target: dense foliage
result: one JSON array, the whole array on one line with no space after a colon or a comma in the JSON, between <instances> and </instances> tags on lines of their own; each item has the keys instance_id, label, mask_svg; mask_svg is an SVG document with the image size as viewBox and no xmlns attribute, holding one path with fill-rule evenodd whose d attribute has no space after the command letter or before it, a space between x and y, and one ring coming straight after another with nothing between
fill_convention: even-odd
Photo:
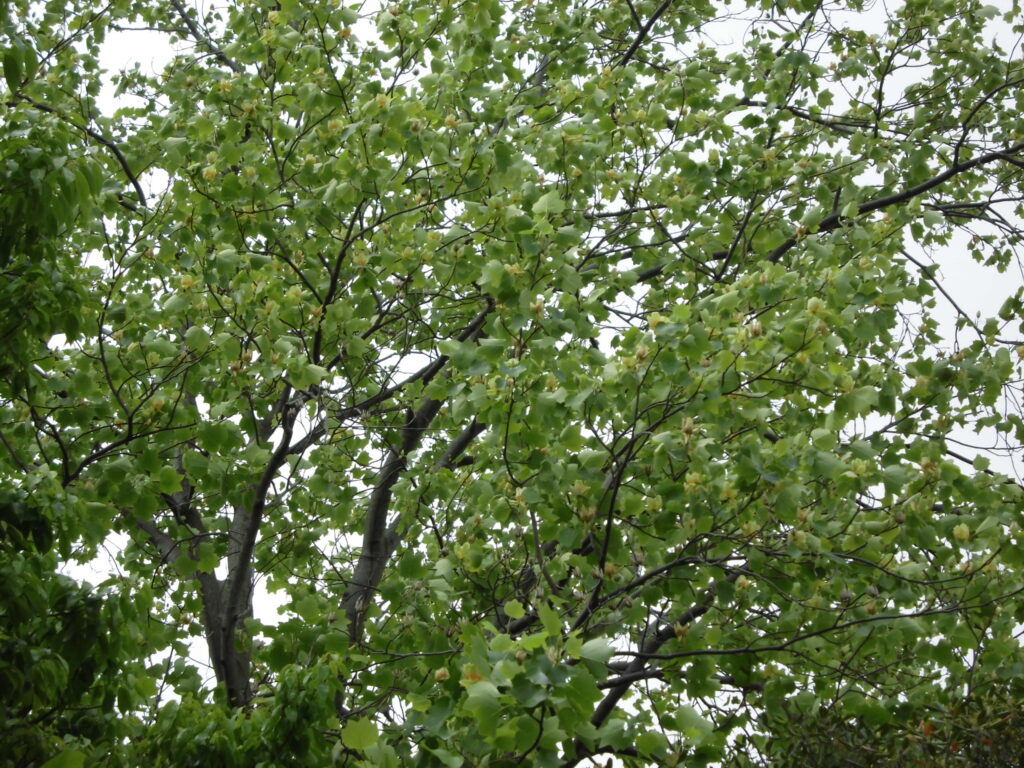
<instances>
[{"instance_id":1,"label":"dense foliage","mask_svg":"<svg viewBox=\"0 0 1024 768\"><path fill-rule=\"evenodd\" d=\"M1024 25L1017 1L909 0L896 9L854 0L755 0L734 4L637 0L402 0L386 7L289 0L188 5L182 0L11 0L0 15L4 78L0 157L0 505L0 754L15 765L577 766L612 756L622 765L844 764L854 752L881 765L997 765L1017 732L1024 580L1023 492L1008 461L1024 436L1016 401L1022 291L976 318L960 310L934 259L1015 280L1024 188ZM163 71L102 72L100 53L160 34L174 53ZM112 550L117 569L96 587L75 583L60 570ZM1000 461L959 445L976 431L1001 449Z\"/></svg>"}]
</instances>

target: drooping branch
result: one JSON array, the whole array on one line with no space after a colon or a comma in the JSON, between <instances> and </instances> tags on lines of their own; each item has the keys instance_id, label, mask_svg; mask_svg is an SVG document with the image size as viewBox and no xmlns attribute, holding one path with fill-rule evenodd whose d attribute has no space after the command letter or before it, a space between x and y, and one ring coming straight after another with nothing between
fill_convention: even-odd
<instances>
[{"instance_id":1,"label":"drooping branch","mask_svg":"<svg viewBox=\"0 0 1024 768\"><path fill-rule=\"evenodd\" d=\"M891 622L908 619L963 613L978 610L1016 597L1024 592L1023 588L995 595L984 595L977 602L969 604L955 600L948 601L939 607L904 613L899 612L862 616L845 621L837 621L827 626L794 635L778 643L730 648L703 648L671 653L638 653L635 660L649 660L664 661L705 656L717 657L749 655L785 651L804 641L859 626ZM623 680L635 662L631 663L622 674L598 687L612 687L625 682L633 682L639 679L655 677L655 670L647 669L648 675L630 675L629 681Z\"/></svg>"},{"instance_id":2,"label":"drooping branch","mask_svg":"<svg viewBox=\"0 0 1024 768\"><path fill-rule=\"evenodd\" d=\"M1024 149L1024 141L1004 150L990 152L968 161L957 163L941 173L917 185L861 204L858 209L858 215L869 213L907 202L939 186L960 174L999 159L1011 163L1020 162L1017 157ZM829 232L841 226L846 219L840 212L834 212L823 218L818 227L818 232ZM769 261L777 262L802 240L794 235L781 244L767 257ZM660 275L674 262L664 262L637 273L636 282L643 283ZM719 261L727 256L730 251L723 249L707 254L709 260Z\"/></svg>"},{"instance_id":3,"label":"drooping branch","mask_svg":"<svg viewBox=\"0 0 1024 768\"><path fill-rule=\"evenodd\" d=\"M58 117L71 126L103 146L110 151L133 187L138 197L140 204L144 208L148 207L147 200L139 181L129 165L127 159L115 142L87 126L82 126L59 111L25 96L19 95L19 99L39 110Z\"/></svg>"},{"instance_id":4,"label":"drooping branch","mask_svg":"<svg viewBox=\"0 0 1024 768\"><path fill-rule=\"evenodd\" d=\"M688 626L708 612L713 605L718 591L718 583L733 583L740 574L740 569L730 572L722 581L710 584L702 595L701 599L680 615L673 624L665 624L649 636L643 644L640 655L629 666L623 675L636 672L643 668L651 654L655 653L667 642L676 636L676 626ZM592 724L599 727L608 717L628 690L631 682L625 681L609 690L605 697L598 705L591 719Z\"/></svg>"},{"instance_id":5,"label":"drooping branch","mask_svg":"<svg viewBox=\"0 0 1024 768\"><path fill-rule=\"evenodd\" d=\"M930 283L940 292L955 311L958 316L978 334L979 338L984 338L984 333L974 320L963 310L945 288L941 281L934 277L933 270L913 257L905 249L899 252L910 262L916 266Z\"/></svg>"}]
</instances>

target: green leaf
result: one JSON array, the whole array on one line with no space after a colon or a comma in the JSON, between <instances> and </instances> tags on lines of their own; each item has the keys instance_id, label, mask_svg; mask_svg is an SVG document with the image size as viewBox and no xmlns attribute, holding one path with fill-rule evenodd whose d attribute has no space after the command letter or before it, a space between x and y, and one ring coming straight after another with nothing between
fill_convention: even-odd
<instances>
[{"instance_id":1,"label":"green leaf","mask_svg":"<svg viewBox=\"0 0 1024 768\"><path fill-rule=\"evenodd\" d=\"M21 86L22 75L20 58L18 56L16 51L13 47L6 49L3 53L3 66L4 74L9 90L13 93L17 93Z\"/></svg>"},{"instance_id":2,"label":"green leaf","mask_svg":"<svg viewBox=\"0 0 1024 768\"><path fill-rule=\"evenodd\" d=\"M812 430L811 437L813 444L818 448L825 450L831 450L838 444L838 436L833 430L817 428Z\"/></svg>"},{"instance_id":3,"label":"green leaf","mask_svg":"<svg viewBox=\"0 0 1024 768\"><path fill-rule=\"evenodd\" d=\"M539 632L524 636L519 641L520 646L527 651L532 651L539 648L543 648L546 642L547 634L543 632Z\"/></svg>"},{"instance_id":4,"label":"green leaf","mask_svg":"<svg viewBox=\"0 0 1024 768\"><path fill-rule=\"evenodd\" d=\"M206 573L213 573L219 563L220 559L215 544L210 541L202 541L199 546L199 555L198 564L196 570Z\"/></svg>"},{"instance_id":5,"label":"green leaf","mask_svg":"<svg viewBox=\"0 0 1024 768\"><path fill-rule=\"evenodd\" d=\"M464 763L464 759L456 753L451 751L438 748L433 748L427 747L427 751L439 760L447 768L460 768Z\"/></svg>"},{"instance_id":6,"label":"green leaf","mask_svg":"<svg viewBox=\"0 0 1024 768\"><path fill-rule=\"evenodd\" d=\"M903 490L907 482L908 476L907 470L901 466L888 466L883 469L883 479L886 490L891 493L897 493Z\"/></svg>"},{"instance_id":7,"label":"green leaf","mask_svg":"<svg viewBox=\"0 0 1024 768\"><path fill-rule=\"evenodd\" d=\"M185 335L185 341L189 348L197 352L202 353L209 347L211 340L210 334L204 329L193 324L188 330Z\"/></svg>"},{"instance_id":8,"label":"green leaf","mask_svg":"<svg viewBox=\"0 0 1024 768\"><path fill-rule=\"evenodd\" d=\"M157 475L157 483L159 492L165 494L173 494L181 490L183 478L174 467L168 466L161 467Z\"/></svg>"},{"instance_id":9,"label":"green leaf","mask_svg":"<svg viewBox=\"0 0 1024 768\"><path fill-rule=\"evenodd\" d=\"M549 637L557 637L561 635L562 627L561 619L556 611L549 605L545 603L540 603L537 608L537 612L545 631Z\"/></svg>"},{"instance_id":10,"label":"green leaf","mask_svg":"<svg viewBox=\"0 0 1024 768\"><path fill-rule=\"evenodd\" d=\"M187 294L175 293L168 297L160 307L165 313L172 314L180 313L191 305L191 299ZM123 322L124 318L122 312L120 319L117 319L118 315L112 312L110 316L114 322Z\"/></svg>"},{"instance_id":11,"label":"green leaf","mask_svg":"<svg viewBox=\"0 0 1024 768\"><path fill-rule=\"evenodd\" d=\"M712 723L698 713L692 706L682 705L677 709L676 718L679 726L684 736L693 743L700 744L707 735L711 733L713 727Z\"/></svg>"},{"instance_id":12,"label":"green leaf","mask_svg":"<svg viewBox=\"0 0 1024 768\"><path fill-rule=\"evenodd\" d=\"M376 743L379 737L377 728L374 722L368 718L359 718L346 721L342 728L341 735L342 743L348 748L359 751L365 750Z\"/></svg>"},{"instance_id":13,"label":"green leaf","mask_svg":"<svg viewBox=\"0 0 1024 768\"><path fill-rule=\"evenodd\" d=\"M467 697L465 703L466 710L473 716L481 733L486 736L495 734L500 706L500 695L496 686L489 681L484 680L471 683L467 687Z\"/></svg>"},{"instance_id":14,"label":"green leaf","mask_svg":"<svg viewBox=\"0 0 1024 768\"><path fill-rule=\"evenodd\" d=\"M614 649L606 638L596 638L583 643L580 653L580 657L602 663L606 663L614 653Z\"/></svg>"},{"instance_id":15,"label":"green leaf","mask_svg":"<svg viewBox=\"0 0 1024 768\"><path fill-rule=\"evenodd\" d=\"M878 403L878 392L876 388L869 386L864 386L856 389L841 397L837 404L837 408L841 407L844 411L856 416L861 416L865 415L870 411L872 407Z\"/></svg>"},{"instance_id":16,"label":"green leaf","mask_svg":"<svg viewBox=\"0 0 1024 768\"><path fill-rule=\"evenodd\" d=\"M86 760L86 754L78 750L72 749L65 749L52 758L43 763L41 768L83 768Z\"/></svg>"},{"instance_id":17,"label":"green leaf","mask_svg":"<svg viewBox=\"0 0 1024 768\"><path fill-rule=\"evenodd\" d=\"M566 205L557 189L553 189L543 195L534 202L532 209L533 214L544 216L561 214L565 209Z\"/></svg>"},{"instance_id":18,"label":"green leaf","mask_svg":"<svg viewBox=\"0 0 1024 768\"><path fill-rule=\"evenodd\" d=\"M540 733L540 724L533 718L528 715L524 715L514 720L513 724L516 734L516 749L519 753L524 754L536 744Z\"/></svg>"}]
</instances>

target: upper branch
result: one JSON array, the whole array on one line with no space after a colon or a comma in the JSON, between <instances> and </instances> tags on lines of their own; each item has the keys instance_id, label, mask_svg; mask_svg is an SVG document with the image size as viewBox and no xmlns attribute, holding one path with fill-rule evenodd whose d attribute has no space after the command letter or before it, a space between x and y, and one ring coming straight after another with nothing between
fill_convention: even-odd
<instances>
[{"instance_id":1,"label":"upper branch","mask_svg":"<svg viewBox=\"0 0 1024 768\"><path fill-rule=\"evenodd\" d=\"M637 36L619 61L618 66L623 66L629 62L634 56L649 34L653 26L656 22L668 9L672 5L672 0L663 0L662 4L658 7L647 22L641 28Z\"/></svg>"},{"instance_id":2,"label":"upper branch","mask_svg":"<svg viewBox=\"0 0 1024 768\"><path fill-rule=\"evenodd\" d=\"M411 384L418 381L429 382L443 369L449 359L445 354L439 357L403 380L389 387L385 387L379 392L359 402L333 413L332 417L339 422L360 416L368 409L390 399ZM487 306L482 310L477 315L456 338L460 343L479 336L483 325L493 308L493 302L489 301ZM296 442L289 450L289 454L301 454L323 437L326 431L326 421L321 419L304 438Z\"/></svg>"},{"instance_id":3,"label":"upper branch","mask_svg":"<svg viewBox=\"0 0 1024 768\"><path fill-rule=\"evenodd\" d=\"M858 214L869 213L912 200L964 172L997 160L1010 158L1024 150L1024 141L1004 150L990 152L968 161L955 163L946 170L930 179L912 187L867 202L859 206ZM844 218L840 212L836 211L823 218L818 231L827 232L839 227L843 222ZM774 250L769 256L769 261L776 262L800 241L796 236L792 236Z\"/></svg>"},{"instance_id":4,"label":"upper branch","mask_svg":"<svg viewBox=\"0 0 1024 768\"><path fill-rule=\"evenodd\" d=\"M226 55L220 47L215 44L209 36L200 29L198 25L188 14L183 4L178 0L171 0L171 4L177 12L197 43L203 45L219 61L236 73L242 73L243 69L239 64Z\"/></svg>"}]
</instances>

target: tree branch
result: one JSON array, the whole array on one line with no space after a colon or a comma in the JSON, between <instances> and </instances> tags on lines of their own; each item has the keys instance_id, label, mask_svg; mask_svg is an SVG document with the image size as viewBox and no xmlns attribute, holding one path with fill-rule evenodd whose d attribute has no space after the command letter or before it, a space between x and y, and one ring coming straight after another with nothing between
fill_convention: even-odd
<instances>
[{"instance_id":1,"label":"tree branch","mask_svg":"<svg viewBox=\"0 0 1024 768\"><path fill-rule=\"evenodd\" d=\"M672 5L672 0L665 0L655 11L647 22L640 30L637 36L619 61L617 66L621 67L628 63L634 56L649 34L653 26L656 22L668 9Z\"/></svg>"},{"instance_id":2,"label":"tree branch","mask_svg":"<svg viewBox=\"0 0 1024 768\"><path fill-rule=\"evenodd\" d=\"M18 98L39 110L57 116L73 127L104 146L112 153L135 190L141 206L145 208L148 207L147 200L140 183L130 167L125 156L117 145L111 140L87 126L81 126L59 111L25 96L18 94Z\"/></svg>"},{"instance_id":3,"label":"tree branch","mask_svg":"<svg viewBox=\"0 0 1024 768\"><path fill-rule=\"evenodd\" d=\"M223 52L199 27L189 15L180 0L170 0L171 4L175 9L191 33L195 41L203 46L218 60L230 69L239 74L243 72L243 68Z\"/></svg>"},{"instance_id":4,"label":"tree branch","mask_svg":"<svg viewBox=\"0 0 1024 768\"><path fill-rule=\"evenodd\" d=\"M216 638L211 645L211 652L219 651L224 655L222 660L229 701L234 707L246 704L251 696L248 672L248 651L240 651L235 647L234 636L241 619L251 613L252 585L251 575L254 550L270 486L289 454L292 431L299 408L289 407L283 411L280 426L283 433L277 446L253 491L253 498L249 507L236 507L229 535L228 564L228 578L216 589L216 606L209 605L214 593L204 596L204 607L216 617L214 634Z\"/></svg>"},{"instance_id":5,"label":"tree branch","mask_svg":"<svg viewBox=\"0 0 1024 768\"><path fill-rule=\"evenodd\" d=\"M956 164L929 180L910 188L868 202L858 207L858 214L868 213L908 201L944 183L960 173L1000 159L1010 163L1024 165L1015 155L1024 150L1024 141L1004 150L991 152L969 161ZM672 262L665 262L637 273L636 282L642 283L661 275ZM769 261L777 262L800 241L794 235L776 248L768 257ZM837 211L824 218L818 228L819 233L830 231L841 225L843 217ZM707 255L710 260L720 260L728 254L728 250L719 250Z\"/></svg>"},{"instance_id":6,"label":"tree branch","mask_svg":"<svg viewBox=\"0 0 1024 768\"><path fill-rule=\"evenodd\" d=\"M418 381L429 382L444 368L450 358L445 355L441 355L436 359L405 379L355 404L334 412L331 417L339 422L360 416L368 409L388 400L411 384ZM488 303L455 338L461 343L480 336L483 325L493 309L493 301L488 299ZM288 453L293 454L302 454L326 434L326 420L320 420L305 437L295 443Z\"/></svg>"},{"instance_id":7,"label":"tree branch","mask_svg":"<svg viewBox=\"0 0 1024 768\"><path fill-rule=\"evenodd\" d=\"M435 464L435 469L448 468L453 467L455 462L475 439L486 429L487 425L479 422L474 418L470 424L449 444L439 461Z\"/></svg>"},{"instance_id":8,"label":"tree branch","mask_svg":"<svg viewBox=\"0 0 1024 768\"><path fill-rule=\"evenodd\" d=\"M955 163L945 171L924 182L895 193L873 200L859 206L858 215L868 213L912 200L916 197L942 184L961 173L999 159L1007 160L1024 149L1024 141L1005 150L992 152L962 163ZM768 261L777 262L800 241L794 235L776 248L768 257ZM844 217L838 212L833 212L824 218L818 228L818 232L828 232L840 226Z\"/></svg>"},{"instance_id":9,"label":"tree branch","mask_svg":"<svg viewBox=\"0 0 1024 768\"><path fill-rule=\"evenodd\" d=\"M349 623L349 633L354 642L358 642L362 632L363 620L373 592L382 578L387 561L397 545L395 527L387 525L393 487L405 469L407 456L419 443L423 434L442 406L442 401L425 397L419 408L401 429L401 444L390 449L367 507L361 553L342 604Z\"/></svg>"},{"instance_id":10,"label":"tree branch","mask_svg":"<svg viewBox=\"0 0 1024 768\"><path fill-rule=\"evenodd\" d=\"M383 575L386 564L397 545L396 525L387 526L393 487L406 467L406 458L419 444L426 430L442 406L443 402L425 396L418 410L412 414L401 430L401 443L390 450L368 503L361 553L341 607L349 620L349 633L354 642L358 642L362 632L364 615L372 596ZM449 447L441 461L450 460L463 451L484 427L475 428L475 421ZM458 337L461 342L481 337L485 319L493 308L490 303Z\"/></svg>"},{"instance_id":11,"label":"tree branch","mask_svg":"<svg viewBox=\"0 0 1024 768\"><path fill-rule=\"evenodd\" d=\"M600 727L615 709L622 698L628 691L632 683L645 678L643 672L648 672L647 677L651 676L646 668L647 660L670 639L675 637L675 625L687 626L708 612L713 605L717 592L717 584L723 582L733 582L740 574L740 570L730 572L721 582L715 582L708 586L700 600L679 616L674 623L664 625L646 638L641 647L640 652L611 684L607 693L597 706L590 720L593 727ZM592 753L577 739L576 744L576 756L563 763L561 768L571 768Z\"/></svg>"}]
</instances>

